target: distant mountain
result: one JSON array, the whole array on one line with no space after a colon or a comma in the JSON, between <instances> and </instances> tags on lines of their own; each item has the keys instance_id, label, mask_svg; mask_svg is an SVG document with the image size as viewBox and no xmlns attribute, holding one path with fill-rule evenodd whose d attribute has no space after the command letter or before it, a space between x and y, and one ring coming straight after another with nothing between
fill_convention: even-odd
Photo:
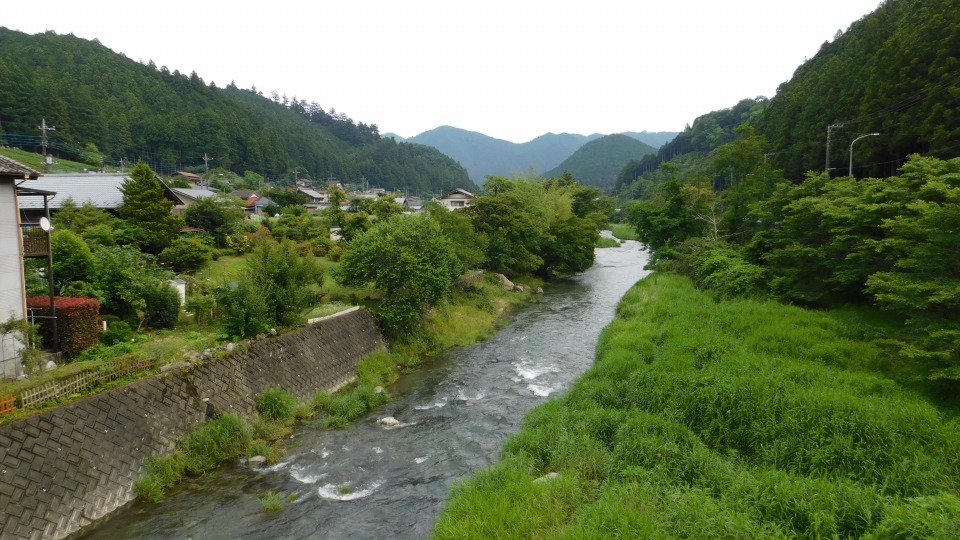
<instances>
[{"instance_id":1,"label":"distant mountain","mask_svg":"<svg viewBox=\"0 0 960 540\"><path fill-rule=\"evenodd\" d=\"M624 132L623 134L638 140L655 148L659 148L663 145L672 140L680 133L678 132L651 132L643 131L641 132Z\"/></svg>"},{"instance_id":2,"label":"distant mountain","mask_svg":"<svg viewBox=\"0 0 960 540\"><path fill-rule=\"evenodd\" d=\"M603 188L613 188L617 182L618 175L627 163L633 160L638 160L649 154L656 155L657 149L630 136L622 134L614 134L605 136L585 144L555 168L545 173L546 178L558 177L567 171L584 184L597 186Z\"/></svg>"},{"instance_id":3,"label":"distant mountain","mask_svg":"<svg viewBox=\"0 0 960 540\"><path fill-rule=\"evenodd\" d=\"M558 134L548 133L525 143L519 144L450 126L442 126L407 139L405 141L431 146L457 161L468 171L470 179L479 184L489 175L508 176L519 174L526 175L532 167L538 173L552 168L571 155L584 144L602 136L597 134L587 136L575 134Z\"/></svg>"},{"instance_id":4,"label":"distant mountain","mask_svg":"<svg viewBox=\"0 0 960 540\"><path fill-rule=\"evenodd\" d=\"M387 132L389 133L381 134L381 138L385 139L387 138L391 138L395 140L397 142L408 142L406 141L408 140L401 136L391 132Z\"/></svg>"}]
</instances>

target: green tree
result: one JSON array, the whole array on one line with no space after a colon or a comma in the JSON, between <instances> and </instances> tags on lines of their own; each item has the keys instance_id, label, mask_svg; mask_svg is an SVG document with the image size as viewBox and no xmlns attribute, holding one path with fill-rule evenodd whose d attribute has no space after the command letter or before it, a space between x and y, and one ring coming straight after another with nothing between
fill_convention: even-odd
<instances>
[{"instance_id":1,"label":"green tree","mask_svg":"<svg viewBox=\"0 0 960 540\"><path fill-rule=\"evenodd\" d=\"M440 226L445 236L449 239L454 250L464 269L477 268L485 262L488 243L487 238L474 230L469 216L463 212L455 211L449 211L438 203L431 201L425 207L427 212Z\"/></svg>"},{"instance_id":2,"label":"green tree","mask_svg":"<svg viewBox=\"0 0 960 540\"><path fill-rule=\"evenodd\" d=\"M570 274L587 270L593 264L595 257L594 247L597 240L598 234L596 225L593 221L575 216L571 216L567 219L554 222L548 230L548 236L543 249L543 267L546 273L553 274Z\"/></svg>"},{"instance_id":3,"label":"green tree","mask_svg":"<svg viewBox=\"0 0 960 540\"><path fill-rule=\"evenodd\" d=\"M201 198L185 209L183 217L187 226L199 228L213 235L218 247L225 245L226 237L238 230L244 218L243 202L237 198L217 195L217 196Z\"/></svg>"},{"instance_id":4,"label":"green tree","mask_svg":"<svg viewBox=\"0 0 960 540\"><path fill-rule=\"evenodd\" d=\"M637 229L640 240L654 250L662 257L668 256L664 248L678 245L687 239L702 235L705 230L705 222L696 216L706 214L705 199L702 192L696 188L685 184L672 175L668 180L661 184L653 198L647 200L631 203L627 208L627 221Z\"/></svg>"},{"instance_id":5,"label":"green tree","mask_svg":"<svg viewBox=\"0 0 960 540\"><path fill-rule=\"evenodd\" d=\"M163 188L151 169L142 162L134 166L128 179L122 184L123 200L118 210L120 217L139 229L139 239L144 248L151 253L159 253L177 237L184 225L183 219L170 213L175 203L165 197Z\"/></svg>"},{"instance_id":6,"label":"green tree","mask_svg":"<svg viewBox=\"0 0 960 540\"><path fill-rule=\"evenodd\" d=\"M323 272L312 256L301 257L296 250L296 246L292 241L286 240L279 243L271 241L263 242L246 257L247 266L244 275L252 284L256 292L265 300L271 323L283 326L293 326L299 323L303 310L313 304L315 297L310 291L310 286L322 286Z\"/></svg>"},{"instance_id":7,"label":"green tree","mask_svg":"<svg viewBox=\"0 0 960 540\"><path fill-rule=\"evenodd\" d=\"M54 278L63 285L76 281L89 282L95 266L94 258L90 249L81 237L67 229L58 229L53 232L51 238L51 245L54 264Z\"/></svg>"},{"instance_id":8,"label":"green tree","mask_svg":"<svg viewBox=\"0 0 960 540\"><path fill-rule=\"evenodd\" d=\"M378 316L386 332L396 337L411 329L427 309L434 305L447 293L460 268L460 263L451 244L435 220L427 215L400 215L378 223L350 243L343 254L337 280L346 285L361 286L372 283L383 296L383 301L378 310Z\"/></svg>"},{"instance_id":9,"label":"green tree","mask_svg":"<svg viewBox=\"0 0 960 540\"><path fill-rule=\"evenodd\" d=\"M57 212L53 216L53 223L56 228L61 230L67 229L75 233L83 235L89 228L102 225L109 226L115 219L106 212L94 206L89 201L79 206L75 202L72 198L68 198Z\"/></svg>"},{"instance_id":10,"label":"green tree","mask_svg":"<svg viewBox=\"0 0 960 540\"><path fill-rule=\"evenodd\" d=\"M213 250L200 239L196 237L189 237L185 238L179 238L175 240L159 254L158 261L176 272L192 272L200 269L209 261Z\"/></svg>"}]
</instances>

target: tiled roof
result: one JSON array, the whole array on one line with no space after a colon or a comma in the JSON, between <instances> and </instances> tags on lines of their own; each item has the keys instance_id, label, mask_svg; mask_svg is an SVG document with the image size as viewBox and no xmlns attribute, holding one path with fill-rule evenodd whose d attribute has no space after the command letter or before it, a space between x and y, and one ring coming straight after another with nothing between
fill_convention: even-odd
<instances>
[{"instance_id":1,"label":"tiled roof","mask_svg":"<svg viewBox=\"0 0 960 540\"><path fill-rule=\"evenodd\" d=\"M311 198L316 199L321 199L326 197L319 192L311 189L304 188L300 188L299 191Z\"/></svg>"},{"instance_id":2,"label":"tiled roof","mask_svg":"<svg viewBox=\"0 0 960 540\"><path fill-rule=\"evenodd\" d=\"M40 173L14 160L1 155L0 156L0 175L5 176L14 176L24 178L36 179Z\"/></svg>"},{"instance_id":3,"label":"tiled roof","mask_svg":"<svg viewBox=\"0 0 960 540\"><path fill-rule=\"evenodd\" d=\"M31 188L55 192L58 194L49 203L51 209L61 208L66 200L71 198L78 206L90 201L94 207L105 209L117 209L123 201L123 195L120 188L127 176L122 174L71 174L69 175L44 175L29 184ZM43 200L34 197L20 199L19 203L20 209L43 209Z\"/></svg>"},{"instance_id":4,"label":"tiled roof","mask_svg":"<svg viewBox=\"0 0 960 540\"><path fill-rule=\"evenodd\" d=\"M171 190L178 194L181 194L185 196L195 200L203 198L216 196L217 192L204 189L171 188Z\"/></svg>"}]
</instances>

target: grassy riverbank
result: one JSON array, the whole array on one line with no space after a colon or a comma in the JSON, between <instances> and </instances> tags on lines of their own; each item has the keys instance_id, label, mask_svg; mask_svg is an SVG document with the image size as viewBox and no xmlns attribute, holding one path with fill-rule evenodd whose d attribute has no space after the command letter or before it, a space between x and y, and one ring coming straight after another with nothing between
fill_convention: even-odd
<instances>
[{"instance_id":1,"label":"grassy riverbank","mask_svg":"<svg viewBox=\"0 0 960 540\"><path fill-rule=\"evenodd\" d=\"M923 396L880 374L897 369L897 361L884 350L876 324L852 314L808 311L775 303L742 300L718 301L695 289L686 278L656 274L636 285L621 301L615 321L604 331L597 349L597 362L568 393L529 412L521 431L506 442L501 461L458 487L435 528L434 538L795 538L846 537L893 538L960 538L960 425Z\"/></svg>"}]
</instances>

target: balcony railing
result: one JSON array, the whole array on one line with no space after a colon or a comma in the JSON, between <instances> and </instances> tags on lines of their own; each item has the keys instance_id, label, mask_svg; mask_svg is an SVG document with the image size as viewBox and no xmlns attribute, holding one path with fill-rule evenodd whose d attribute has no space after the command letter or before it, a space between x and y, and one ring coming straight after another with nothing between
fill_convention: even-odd
<instances>
[{"instance_id":1,"label":"balcony railing","mask_svg":"<svg viewBox=\"0 0 960 540\"><path fill-rule=\"evenodd\" d=\"M41 228L39 224L21 224L21 234L23 242L23 249L24 257L36 257L47 256L50 250L49 237L48 233Z\"/></svg>"}]
</instances>

